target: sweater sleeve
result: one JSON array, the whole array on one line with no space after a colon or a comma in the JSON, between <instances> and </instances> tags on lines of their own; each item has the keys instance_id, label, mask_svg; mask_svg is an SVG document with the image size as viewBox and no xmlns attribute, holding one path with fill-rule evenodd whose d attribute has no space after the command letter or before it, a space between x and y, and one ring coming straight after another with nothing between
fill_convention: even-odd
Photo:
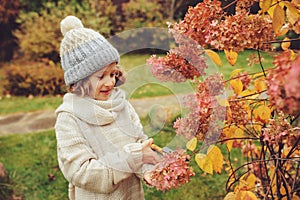
<instances>
[{"instance_id":1,"label":"sweater sleeve","mask_svg":"<svg viewBox=\"0 0 300 200\"><path fill-rule=\"evenodd\" d=\"M138 115L132 105L128 102L128 107L130 118L130 119L132 123L136 128L137 134L140 142L141 141L148 139L148 136L145 134L144 134L142 125L140 121L140 119Z\"/></svg>"},{"instance_id":2,"label":"sweater sleeve","mask_svg":"<svg viewBox=\"0 0 300 200\"><path fill-rule=\"evenodd\" d=\"M76 118L72 115L64 112L58 115L55 127L57 142L57 149L59 166L66 179L75 186L97 193L110 193L118 187L118 183L132 175L134 170L140 169L142 165L142 144L137 143L126 145L122 151L106 155L102 158L99 158L91 148L88 142L80 131L76 122ZM119 166L125 166L126 170L122 170L117 168L111 167L114 165L107 165L107 159L114 160L114 161L118 160ZM127 169L131 167L130 171Z\"/></svg>"},{"instance_id":3,"label":"sweater sleeve","mask_svg":"<svg viewBox=\"0 0 300 200\"><path fill-rule=\"evenodd\" d=\"M128 102L129 111L131 120L134 126L138 128L137 129L139 137L138 142L142 142L144 140L148 139L148 136L143 132L143 128L138 115L132 105ZM143 180L143 174L146 172L152 171L154 169L154 165L150 164L143 164L142 169L140 173L136 173L137 176L142 180Z\"/></svg>"}]
</instances>

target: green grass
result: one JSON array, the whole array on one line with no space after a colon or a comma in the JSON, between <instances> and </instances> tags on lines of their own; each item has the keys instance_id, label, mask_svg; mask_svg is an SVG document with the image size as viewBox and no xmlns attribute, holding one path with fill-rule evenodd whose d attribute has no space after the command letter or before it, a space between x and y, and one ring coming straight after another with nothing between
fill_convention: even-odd
<instances>
[{"instance_id":1,"label":"green grass","mask_svg":"<svg viewBox=\"0 0 300 200\"><path fill-rule=\"evenodd\" d=\"M6 169L12 177L16 194L24 194L25 199L36 200L44 199L55 200L67 199L67 182L63 177L58 167L56 153L56 141L54 131L46 131L48 132L35 133L23 135L13 135L0 137L0 162L4 163ZM56 177L54 181L49 181L48 174L52 174Z\"/></svg>"},{"instance_id":2,"label":"green grass","mask_svg":"<svg viewBox=\"0 0 300 200\"><path fill-rule=\"evenodd\" d=\"M48 131L44 132L34 133L29 134L4 136L0 137L0 162L4 163L7 171L12 175L14 185L13 188L17 194L23 194L25 199L36 200L45 199L50 200L67 199L67 181L65 180L58 167L56 152L56 141L54 131ZM150 200L161 199L167 200L180 199L184 200L205 199L219 199L225 195L225 188L226 174L216 175L204 175L193 161L192 163L193 168L196 173L196 177L192 177L191 182L174 190L164 192L158 191L154 188L149 188L144 185L145 193L145 198ZM173 132L167 131L163 131L158 134L154 135L154 140L158 145L163 146L172 143L174 149L177 144L182 146L182 142ZM55 180L50 181L48 177L49 173L55 175Z\"/></svg>"},{"instance_id":3,"label":"green grass","mask_svg":"<svg viewBox=\"0 0 300 200\"><path fill-rule=\"evenodd\" d=\"M3 115L13 113L28 112L40 110L52 110L56 108L60 105L62 101L62 97L44 96L46 97L35 97L30 99L26 97L16 97L14 96L9 98L5 97L0 100L0 115Z\"/></svg>"}]
</instances>

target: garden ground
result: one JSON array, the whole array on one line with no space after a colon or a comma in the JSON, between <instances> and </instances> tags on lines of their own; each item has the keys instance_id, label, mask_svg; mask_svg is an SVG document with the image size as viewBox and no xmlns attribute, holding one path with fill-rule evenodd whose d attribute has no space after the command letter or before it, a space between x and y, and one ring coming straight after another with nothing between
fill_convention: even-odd
<instances>
[{"instance_id":1,"label":"garden ground","mask_svg":"<svg viewBox=\"0 0 300 200\"><path fill-rule=\"evenodd\" d=\"M42 110L40 111L29 112L23 113L16 113L4 115L0 116L0 136L9 134L24 133L29 133L41 131L46 130L53 129L55 122L56 117L54 111L55 110ZM137 99L133 99L129 100L133 106L136 110L140 118L145 118L155 107L159 106L159 108L163 108L165 110L160 114L168 114L166 117L175 116L180 112L180 97L172 96L164 96L162 97L157 97Z\"/></svg>"}]
</instances>

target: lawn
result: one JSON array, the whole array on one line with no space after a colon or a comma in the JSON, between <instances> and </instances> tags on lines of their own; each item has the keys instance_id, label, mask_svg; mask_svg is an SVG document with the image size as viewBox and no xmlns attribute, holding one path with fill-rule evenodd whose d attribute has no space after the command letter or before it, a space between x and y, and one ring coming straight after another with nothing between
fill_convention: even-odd
<instances>
[{"instance_id":1,"label":"lawn","mask_svg":"<svg viewBox=\"0 0 300 200\"><path fill-rule=\"evenodd\" d=\"M5 188L9 190L11 185L16 193L23 194L26 199L34 200L45 199L53 200L58 199L67 199L67 183L58 168L56 153L56 143L54 130L43 132L20 135L0 136L0 162L4 163L10 178L10 184L4 185L0 182L0 200L4 199L1 193ZM149 55L133 55L122 56L120 64L128 76L127 83L123 87L126 91L129 98L140 98L175 94L189 92L186 88L191 89L190 85L183 84L161 83L155 80L147 70L145 63ZM192 163L194 169L197 177L193 177L190 183L183 186L176 190L169 191L164 193L145 186L145 195L146 199L183 199L187 200L202 199L221 199L225 193L226 174L212 176L203 174L196 165ZM51 96L30 98L24 97L0 97L0 115L12 113L27 112L39 110L54 110L62 102L62 97L52 97ZM210 62L210 66L207 72L209 74L218 71L222 73L228 78L232 70L238 68L244 68L252 72L257 72L261 71L259 64L249 68L245 61L251 51L240 52L237 64L235 67L230 66L226 61L224 54L220 53L224 66L218 67ZM167 124L164 130L154 136L155 143L161 146L172 143L174 147L181 142L175 135L173 131L172 124ZM271 66L267 55L263 54L266 58L266 68ZM0 80L3 79L3 72L0 68ZM141 119L144 123L149 119ZM54 179L48 177L54 174ZM0 84L0 92L2 90Z\"/></svg>"},{"instance_id":2,"label":"lawn","mask_svg":"<svg viewBox=\"0 0 300 200\"><path fill-rule=\"evenodd\" d=\"M13 135L0 137L0 150L1 154L0 158L0 162L4 163L11 179L12 188L14 189L17 194L23 194L25 199L36 200L44 199L51 200L58 200L67 199L67 183L59 170L56 155L56 143L54 131L48 131L44 132L34 133L23 135ZM196 176L192 178L191 182L181 187L177 190L173 190L165 192L158 191L154 188L149 188L145 186L145 196L146 200L167 200L180 199L184 200L205 199L220 199L225 193L225 189L224 184L226 180L226 174L216 175L204 175L196 165L192 163L193 168L196 173ZM158 145L163 145L174 139L174 133L166 132L162 131L161 133L156 135L154 139ZM4 186L0 183L0 188L4 189ZM53 175L54 179L49 178L49 175Z\"/></svg>"}]
</instances>

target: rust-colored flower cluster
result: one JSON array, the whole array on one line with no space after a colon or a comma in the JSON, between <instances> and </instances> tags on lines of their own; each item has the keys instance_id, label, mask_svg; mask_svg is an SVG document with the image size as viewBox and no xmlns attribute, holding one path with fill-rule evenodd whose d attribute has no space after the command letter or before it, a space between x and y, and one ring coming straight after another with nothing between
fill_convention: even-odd
<instances>
[{"instance_id":1,"label":"rust-colored flower cluster","mask_svg":"<svg viewBox=\"0 0 300 200\"><path fill-rule=\"evenodd\" d=\"M174 32L186 35L195 40L203 47L208 47L208 43L213 48L220 49L218 50L230 49L236 52L242 51L246 48L255 49L268 50L273 49L271 45L266 43L267 41L271 41L275 39L275 35L272 26L272 22L268 16L253 15L249 15L248 10L249 5L246 5L244 1L238 8L240 9L234 15L226 16L226 13L222 10L220 1L212 0L205 0L201 3L197 4L197 6L190 8L185 16L184 20L174 24L173 27Z\"/></svg>"},{"instance_id":2,"label":"rust-colored flower cluster","mask_svg":"<svg viewBox=\"0 0 300 200\"><path fill-rule=\"evenodd\" d=\"M158 166L155 171L152 172L151 177L151 185L156 187L159 190L163 191L170 190L174 188L178 188L180 186L189 182L191 177L195 175L192 168L189 166L189 162L190 158L188 154L186 154L185 150L181 149L177 149L171 153L163 155L163 161L158 164Z\"/></svg>"},{"instance_id":3,"label":"rust-colored flower cluster","mask_svg":"<svg viewBox=\"0 0 300 200\"><path fill-rule=\"evenodd\" d=\"M273 63L277 68L272 69L266 78L268 87L267 94L268 92L270 103L278 109L288 114L295 115L299 114L300 110L300 54L295 55L290 51L286 51L274 57L274 61Z\"/></svg>"},{"instance_id":4,"label":"rust-colored flower cluster","mask_svg":"<svg viewBox=\"0 0 300 200\"><path fill-rule=\"evenodd\" d=\"M219 105L217 102L216 96L222 93L224 89L224 85L223 78L220 74L216 73L205 78L203 82L199 80L193 82L197 84L196 87L196 94L187 96L186 100L184 105L190 109L190 113L186 116L182 118L178 118L174 124L174 128L176 129L176 133L184 136L187 138L197 137L198 140L203 141L205 139L214 140L214 135L220 136L216 133L220 133L222 128L219 123L219 122L224 120L225 114L225 107Z\"/></svg>"}]
</instances>

